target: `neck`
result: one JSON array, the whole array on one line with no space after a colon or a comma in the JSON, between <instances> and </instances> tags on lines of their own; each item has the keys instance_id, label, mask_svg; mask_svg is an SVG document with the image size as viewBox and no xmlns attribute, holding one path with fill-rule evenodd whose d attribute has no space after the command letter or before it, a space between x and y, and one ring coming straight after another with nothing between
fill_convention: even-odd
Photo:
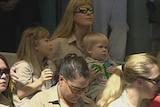
<instances>
[{"instance_id":1,"label":"neck","mask_svg":"<svg viewBox=\"0 0 160 107\"><path fill-rule=\"evenodd\" d=\"M134 107L140 107L142 99L140 96L140 95L139 91L135 88L131 87L133 88L130 88L126 89L127 96L129 100Z\"/></svg>"},{"instance_id":2,"label":"neck","mask_svg":"<svg viewBox=\"0 0 160 107\"><path fill-rule=\"evenodd\" d=\"M39 54L37 54L37 57L39 64L43 64L43 59L45 57Z\"/></svg>"},{"instance_id":3,"label":"neck","mask_svg":"<svg viewBox=\"0 0 160 107\"><path fill-rule=\"evenodd\" d=\"M82 27L78 26L75 26L74 33L75 36L77 41L78 41L80 44L87 33L88 33L89 27L84 27L80 26Z\"/></svg>"}]
</instances>

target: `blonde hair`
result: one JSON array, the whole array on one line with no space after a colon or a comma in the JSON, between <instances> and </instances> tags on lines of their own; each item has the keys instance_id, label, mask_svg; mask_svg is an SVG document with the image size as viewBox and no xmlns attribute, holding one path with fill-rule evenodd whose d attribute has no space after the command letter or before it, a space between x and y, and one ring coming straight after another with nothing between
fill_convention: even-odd
<instances>
[{"instance_id":1,"label":"blonde hair","mask_svg":"<svg viewBox=\"0 0 160 107\"><path fill-rule=\"evenodd\" d=\"M19 45L19 47L17 53L17 59L16 61L24 60L32 64L32 65L34 69L34 73L39 76L40 74L41 68L42 70L41 65L42 67L41 63L38 58L37 53L35 49L36 43L41 39L45 38L49 38L50 36L50 34L47 29L43 28L45 27L35 26L37 27L32 27L28 28L25 30L24 31L22 35L21 41Z\"/></svg>"},{"instance_id":2,"label":"blonde hair","mask_svg":"<svg viewBox=\"0 0 160 107\"><path fill-rule=\"evenodd\" d=\"M87 5L93 6L92 4L92 0L70 0L65 11L64 15L61 20L59 24L53 34L51 38L51 40L52 40L59 37L64 38L70 37L72 34L74 30L74 22L73 18L75 13L74 14L75 9L83 5L89 4ZM91 25L88 30L88 32L90 32L92 28L92 25Z\"/></svg>"},{"instance_id":3,"label":"blonde hair","mask_svg":"<svg viewBox=\"0 0 160 107\"><path fill-rule=\"evenodd\" d=\"M97 42L103 42L107 45L105 46L108 47L108 40L107 36L101 33L97 32L92 32L90 33L89 33L83 38L83 42L84 50L87 55L89 55L88 50L91 50L93 47L93 45L94 47Z\"/></svg>"},{"instance_id":4,"label":"blonde hair","mask_svg":"<svg viewBox=\"0 0 160 107\"><path fill-rule=\"evenodd\" d=\"M150 55L141 53L142 54L139 54L131 55L124 66L124 70L122 71L118 69L117 69L115 73L112 74L112 75L107 82L106 86L104 90L101 98L97 103L97 107L108 107L109 104L120 96L125 88L132 87L134 87L133 84L138 77L140 76L149 75L151 71L151 69L148 65L156 64L158 67L158 62L155 57L154 57Z\"/></svg>"}]
</instances>

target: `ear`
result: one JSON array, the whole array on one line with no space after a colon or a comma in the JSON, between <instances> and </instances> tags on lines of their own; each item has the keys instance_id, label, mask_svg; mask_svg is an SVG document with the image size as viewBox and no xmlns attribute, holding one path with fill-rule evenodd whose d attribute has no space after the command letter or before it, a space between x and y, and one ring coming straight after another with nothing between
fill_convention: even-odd
<instances>
[{"instance_id":1,"label":"ear","mask_svg":"<svg viewBox=\"0 0 160 107\"><path fill-rule=\"evenodd\" d=\"M36 39L35 44L35 48L34 46L35 50L38 50L38 41Z\"/></svg>"},{"instance_id":2,"label":"ear","mask_svg":"<svg viewBox=\"0 0 160 107\"><path fill-rule=\"evenodd\" d=\"M64 77L61 75L59 75L59 81L60 87L62 85L64 81Z\"/></svg>"},{"instance_id":3,"label":"ear","mask_svg":"<svg viewBox=\"0 0 160 107\"><path fill-rule=\"evenodd\" d=\"M38 50L38 48L39 47L35 46L35 50Z\"/></svg>"},{"instance_id":4,"label":"ear","mask_svg":"<svg viewBox=\"0 0 160 107\"><path fill-rule=\"evenodd\" d=\"M144 82L143 83L142 79L138 78L136 80L136 84L138 87L142 87Z\"/></svg>"},{"instance_id":5,"label":"ear","mask_svg":"<svg viewBox=\"0 0 160 107\"><path fill-rule=\"evenodd\" d=\"M92 52L90 49L87 49L87 51L91 56Z\"/></svg>"}]
</instances>

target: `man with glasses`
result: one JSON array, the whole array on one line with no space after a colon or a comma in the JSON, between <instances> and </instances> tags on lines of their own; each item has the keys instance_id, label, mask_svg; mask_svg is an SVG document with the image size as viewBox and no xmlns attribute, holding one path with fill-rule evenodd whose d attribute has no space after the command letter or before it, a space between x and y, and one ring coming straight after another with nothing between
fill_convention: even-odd
<instances>
[{"instance_id":1,"label":"man with glasses","mask_svg":"<svg viewBox=\"0 0 160 107\"><path fill-rule=\"evenodd\" d=\"M85 96L84 97L84 92L87 88L88 87L90 74L86 63L84 59L83 58L78 56L75 54L70 54L66 56L62 62L59 69L58 68L59 76L59 80L56 86L52 87L52 88L45 91L43 91L35 95L28 104L28 107L95 107L95 106L94 102Z\"/></svg>"}]
</instances>

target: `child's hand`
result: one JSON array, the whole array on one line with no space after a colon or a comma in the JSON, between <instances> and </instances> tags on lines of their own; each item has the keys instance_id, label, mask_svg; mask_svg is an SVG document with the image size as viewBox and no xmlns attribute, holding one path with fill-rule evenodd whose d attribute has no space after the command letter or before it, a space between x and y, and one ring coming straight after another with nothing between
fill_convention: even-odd
<instances>
[{"instance_id":1,"label":"child's hand","mask_svg":"<svg viewBox=\"0 0 160 107\"><path fill-rule=\"evenodd\" d=\"M39 77L39 81L40 80L42 84L46 82L47 80L51 80L53 78L54 74L50 69L45 69L41 72L41 76Z\"/></svg>"},{"instance_id":2,"label":"child's hand","mask_svg":"<svg viewBox=\"0 0 160 107\"><path fill-rule=\"evenodd\" d=\"M101 70L100 70L96 68L92 68L92 70L90 72L90 83L94 81L101 73Z\"/></svg>"}]
</instances>

